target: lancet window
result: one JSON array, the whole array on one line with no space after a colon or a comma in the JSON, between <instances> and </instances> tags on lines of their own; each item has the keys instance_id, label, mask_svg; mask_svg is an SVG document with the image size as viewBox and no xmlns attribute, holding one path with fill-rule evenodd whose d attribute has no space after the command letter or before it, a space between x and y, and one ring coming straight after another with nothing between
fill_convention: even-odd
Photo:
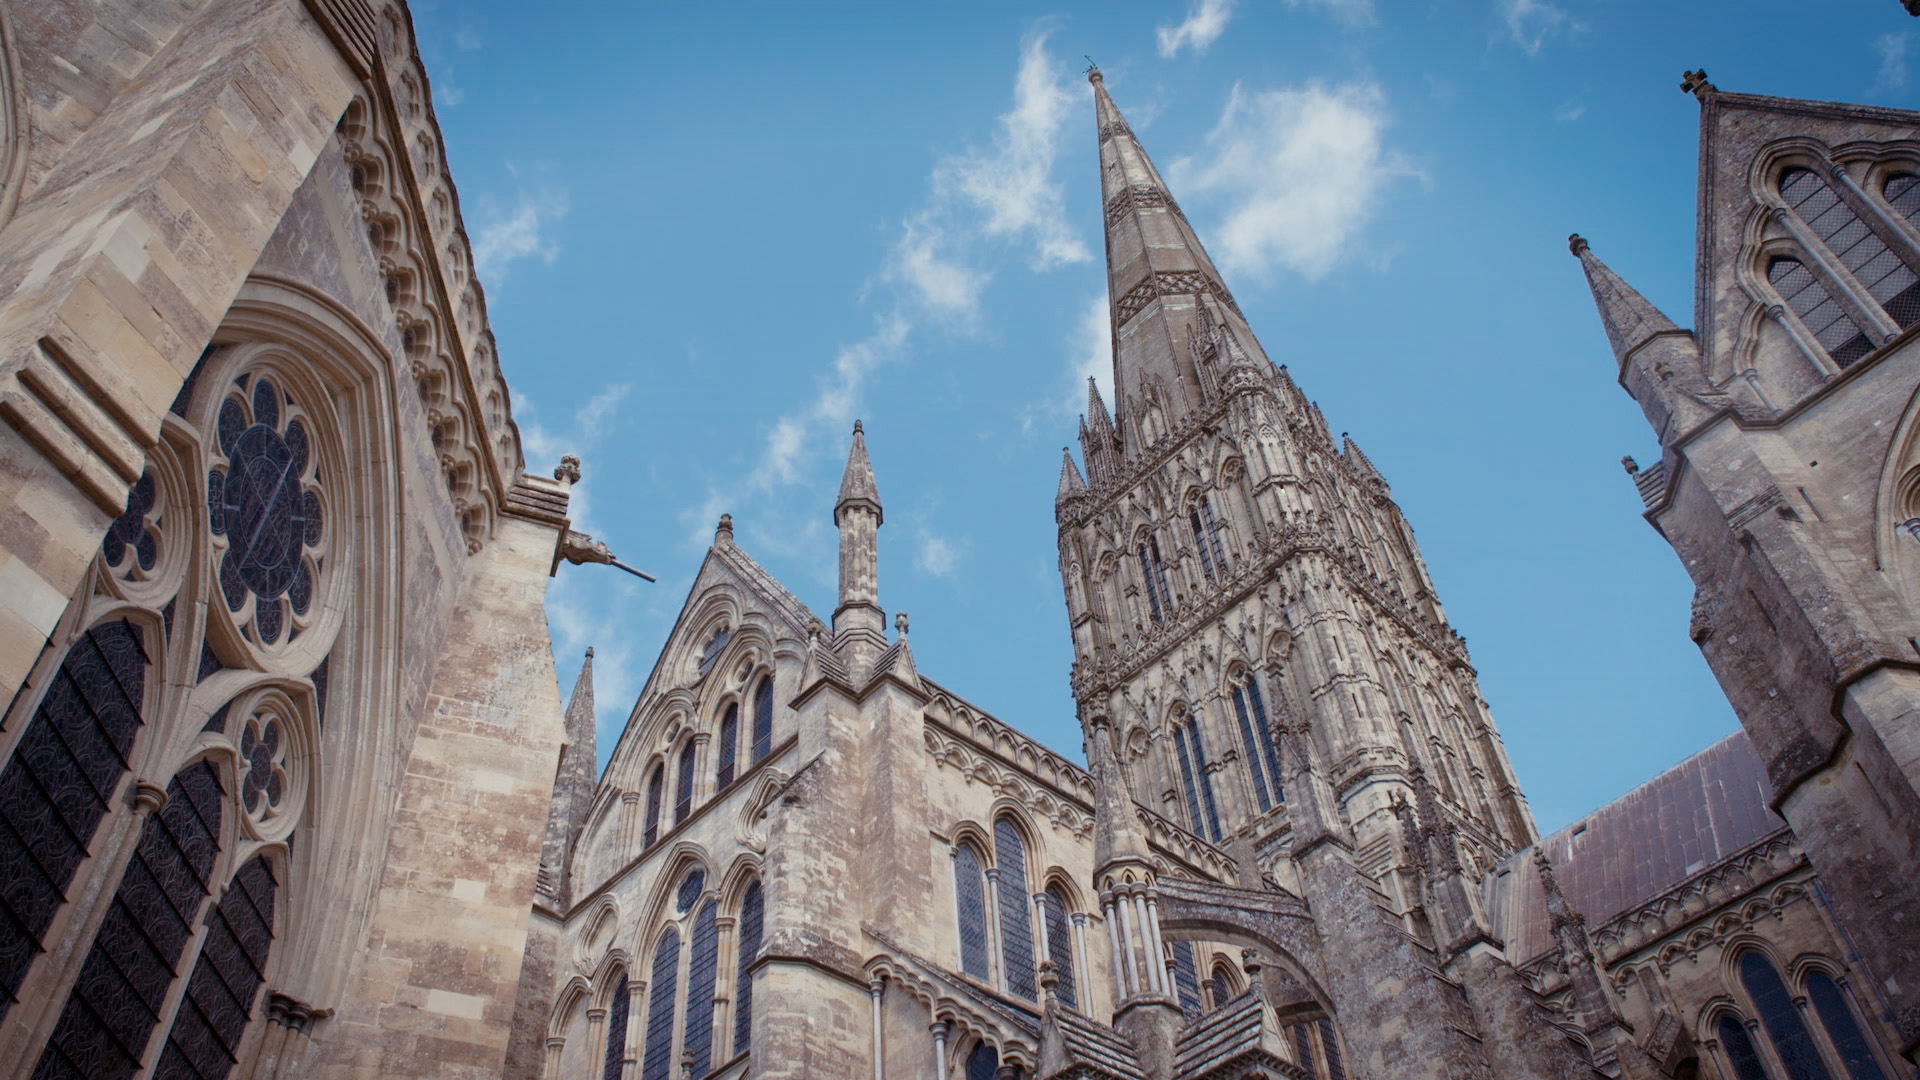
<instances>
[{"instance_id":1,"label":"lancet window","mask_svg":"<svg viewBox=\"0 0 1920 1080\"><path fill-rule=\"evenodd\" d=\"M1211 1005L1212 1009L1219 1009L1233 999L1233 977L1224 962L1217 962L1212 969L1209 988L1212 1000Z\"/></svg>"},{"instance_id":2,"label":"lancet window","mask_svg":"<svg viewBox=\"0 0 1920 1080\"><path fill-rule=\"evenodd\" d=\"M1740 959L1740 978L1765 1031L1787 1073L1788 1080L1829 1080L1829 1073L1778 972L1767 958L1759 951L1748 951Z\"/></svg>"},{"instance_id":3,"label":"lancet window","mask_svg":"<svg viewBox=\"0 0 1920 1080\"><path fill-rule=\"evenodd\" d=\"M1078 1008L1071 921L1067 901L1058 885L1049 887L1042 895L1043 918L1048 958L1054 968L1059 981L1056 990L1063 1004L1070 1008Z\"/></svg>"},{"instance_id":4,"label":"lancet window","mask_svg":"<svg viewBox=\"0 0 1920 1080\"><path fill-rule=\"evenodd\" d=\"M692 1077L704 1077L712 1066L714 1002L718 971L718 903L710 899L700 908L693 925L685 1007L686 1028L683 1040L683 1057L692 1059Z\"/></svg>"},{"instance_id":5,"label":"lancet window","mask_svg":"<svg viewBox=\"0 0 1920 1080\"><path fill-rule=\"evenodd\" d=\"M1831 296L1826 287L1799 259L1780 255L1770 261L1767 273L1769 281L1838 367L1846 368L1873 350L1872 342L1859 328L1852 318Z\"/></svg>"},{"instance_id":6,"label":"lancet window","mask_svg":"<svg viewBox=\"0 0 1920 1080\"><path fill-rule=\"evenodd\" d=\"M1183 1014L1190 1020L1197 1018L1204 1010L1201 994L1196 955L1191 941L1180 940L1170 943L1173 960L1173 978L1178 1002Z\"/></svg>"},{"instance_id":7,"label":"lancet window","mask_svg":"<svg viewBox=\"0 0 1920 1080\"><path fill-rule=\"evenodd\" d=\"M607 1012L607 1035L601 1080L622 1080L626 1050L627 1029L629 1022L631 993L627 987L628 980L624 970L616 970L613 979L613 991Z\"/></svg>"},{"instance_id":8,"label":"lancet window","mask_svg":"<svg viewBox=\"0 0 1920 1080\"><path fill-rule=\"evenodd\" d=\"M716 791L722 790L732 783L735 773L738 738L738 720L739 708L737 703L728 703L719 726L718 749L719 761L716 776Z\"/></svg>"},{"instance_id":9,"label":"lancet window","mask_svg":"<svg viewBox=\"0 0 1920 1080\"><path fill-rule=\"evenodd\" d=\"M1209 582L1217 583L1227 575L1228 570L1225 551L1219 537L1222 525L1216 518L1209 498L1202 496L1189 511L1188 518L1204 575Z\"/></svg>"},{"instance_id":10,"label":"lancet window","mask_svg":"<svg viewBox=\"0 0 1920 1080\"><path fill-rule=\"evenodd\" d=\"M155 1080L216 1080L227 1076L238 1060L240 1045L257 993L264 982L272 942L277 881L267 858L258 855L238 872L220 903L209 912L201 952L168 1035L166 1045L154 1074Z\"/></svg>"},{"instance_id":11,"label":"lancet window","mask_svg":"<svg viewBox=\"0 0 1920 1080\"><path fill-rule=\"evenodd\" d=\"M988 943L988 918L986 882L982 860L974 847L967 842L956 846L953 857L956 897L957 925L962 972L983 981L991 980L991 956Z\"/></svg>"},{"instance_id":12,"label":"lancet window","mask_svg":"<svg viewBox=\"0 0 1920 1080\"><path fill-rule=\"evenodd\" d=\"M1884 1080L1884 1074L1875 1057L1867 1038L1847 1000L1845 993L1833 977L1822 971L1815 970L1806 979L1805 988L1830 1042L1841 1058L1847 1074L1853 1080Z\"/></svg>"},{"instance_id":13,"label":"lancet window","mask_svg":"<svg viewBox=\"0 0 1920 1080\"><path fill-rule=\"evenodd\" d=\"M1798 216L1804 221L1882 309L1903 329L1920 320L1920 279L1914 272L1819 174L1808 168L1789 168L1780 175L1780 195Z\"/></svg>"},{"instance_id":14,"label":"lancet window","mask_svg":"<svg viewBox=\"0 0 1920 1080\"><path fill-rule=\"evenodd\" d=\"M1177 716L1173 728L1176 755L1193 831L1216 842L1224 838L1198 723L1195 719L1182 714Z\"/></svg>"},{"instance_id":15,"label":"lancet window","mask_svg":"<svg viewBox=\"0 0 1920 1080\"><path fill-rule=\"evenodd\" d=\"M770 675L762 678L755 690L753 700L752 761L757 763L771 753L773 738L773 681Z\"/></svg>"},{"instance_id":16,"label":"lancet window","mask_svg":"<svg viewBox=\"0 0 1920 1080\"><path fill-rule=\"evenodd\" d=\"M759 952L762 937L764 910L762 885L756 880L749 884L743 895L738 916L738 958L734 989L734 1053L742 1053L750 1049L753 1006L753 987L750 969Z\"/></svg>"},{"instance_id":17,"label":"lancet window","mask_svg":"<svg viewBox=\"0 0 1920 1080\"><path fill-rule=\"evenodd\" d=\"M681 750L678 760L678 770L673 822L677 825L690 815L693 803L693 790L695 778L696 758L696 746L690 739Z\"/></svg>"},{"instance_id":18,"label":"lancet window","mask_svg":"<svg viewBox=\"0 0 1920 1080\"><path fill-rule=\"evenodd\" d=\"M677 998L677 979L679 966L680 936L677 928L669 926L664 932L655 947L648 986L648 1012L641 1073L642 1080L670 1080L672 1072L673 1032Z\"/></svg>"},{"instance_id":19,"label":"lancet window","mask_svg":"<svg viewBox=\"0 0 1920 1080\"><path fill-rule=\"evenodd\" d=\"M656 764L651 771L647 782L645 815L642 846L643 850L651 847L658 841L664 794L664 764Z\"/></svg>"},{"instance_id":20,"label":"lancet window","mask_svg":"<svg viewBox=\"0 0 1920 1080\"><path fill-rule=\"evenodd\" d=\"M971 1051L966 1061L964 1071L966 1080L996 1080L1000 1063L997 1052L991 1045L981 1041Z\"/></svg>"},{"instance_id":21,"label":"lancet window","mask_svg":"<svg viewBox=\"0 0 1920 1080\"><path fill-rule=\"evenodd\" d=\"M1733 1072L1733 1080L1770 1080L1769 1074L1742 1021L1735 1015L1728 1013L1722 1015L1716 1026L1716 1037L1726 1055Z\"/></svg>"},{"instance_id":22,"label":"lancet window","mask_svg":"<svg viewBox=\"0 0 1920 1080\"><path fill-rule=\"evenodd\" d=\"M1013 819L1003 816L996 821L994 843L998 877L996 890L999 904L1003 969L1007 992L1029 1000L1037 998L1032 921L1024 844Z\"/></svg>"},{"instance_id":23,"label":"lancet window","mask_svg":"<svg viewBox=\"0 0 1920 1080\"><path fill-rule=\"evenodd\" d=\"M1266 812L1281 802L1283 798L1278 750L1258 682L1250 672L1243 670L1236 674L1231 696L1255 796L1261 812Z\"/></svg>"},{"instance_id":24,"label":"lancet window","mask_svg":"<svg viewBox=\"0 0 1920 1080\"><path fill-rule=\"evenodd\" d=\"M1172 611L1172 595L1168 585L1164 562L1156 538L1150 535L1138 550L1144 586L1148 596L1152 621L1160 624Z\"/></svg>"}]
</instances>

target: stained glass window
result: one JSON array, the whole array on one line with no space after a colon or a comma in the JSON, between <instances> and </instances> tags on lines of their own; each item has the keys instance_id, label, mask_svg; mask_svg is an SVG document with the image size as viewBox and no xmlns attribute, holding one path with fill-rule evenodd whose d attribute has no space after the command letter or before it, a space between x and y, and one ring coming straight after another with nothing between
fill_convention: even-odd
<instances>
[{"instance_id":1,"label":"stained glass window","mask_svg":"<svg viewBox=\"0 0 1920 1080\"><path fill-rule=\"evenodd\" d=\"M1175 727L1176 751L1179 758L1195 832L1217 842L1222 839L1223 833L1209 773L1206 770L1206 759L1198 723L1190 721Z\"/></svg>"},{"instance_id":2,"label":"stained glass window","mask_svg":"<svg viewBox=\"0 0 1920 1080\"><path fill-rule=\"evenodd\" d=\"M281 638L289 607L294 615L306 614L314 593L313 569L304 555L305 548L318 545L323 533L323 512L317 492L304 484L311 464L309 438L300 420L285 418L285 399L270 378L257 377L249 391L228 397L219 407L216 440L229 468L208 472L209 530L228 539L218 572L219 587L230 611L239 612L250 591L256 600L252 628L260 640L271 645Z\"/></svg>"},{"instance_id":3,"label":"stained glass window","mask_svg":"<svg viewBox=\"0 0 1920 1080\"><path fill-rule=\"evenodd\" d=\"M65 899L65 892L124 773L141 715L147 661L138 629L125 621L97 626L76 637L0 776L0 1017L4 1017L42 945L42 937Z\"/></svg>"},{"instance_id":4,"label":"stained glass window","mask_svg":"<svg viewBox=\"0 0 1920 1080\"><path fill-rule=\"evenodd\" d=\"M1769 1075L1743 1023L1731 1014L1722 1016L1716 1028L1717 1036L1732 1066L1735 1080L1770 1080Z\"/></svg>"},{"instance_id":5,"label":"stained glass window","mask_svg":"<svg viewBox=\"0 0 1920 1080\"><path fill-rule=\"evenodd\" d=\"M714 995L718 961L717 902L709 900L696 916L692 933L685 1014L687 1019L682 1051L692 1055L692 1077L704 1077L712 1068Z\"/></svg>"},{"instance_id":6,"label":"stained glass window","mask_svg":"<svg viewBox=\"0 0 1920 1080\"><path fill-rule=\"evenodd\" d=\"M726 708L720 725L719 736L719 761L716 777L716 791L725 789L734 780L738 738L738 703L730 703Z\"/></svg>"},{"instance_id":7,"label":"stained glass window","mask_svg":"<svg viewBox=\"0 0 1920 1080\"><path fill-rule=\"evenodd\" d=\"M738 961L734 997L734 1052L738 1055L751 1047L752 995L753 988L750 968L760 949L763 923L763 897L761 883L753 881L743 895L738 920Z\"/></svg>"},{"instance_id":8,"label":"stained glass window","mask_svg":"<svg viewBox=\"0 0 1920 1080\"><path fill-rule=\"evenodd\" d=\"M1163 614L1161 602L1156 586L1148 546L1143 545L1139 552L1143 583L1149 600L1151 617L1156 624L1163 621Z\"/></svg>"},{"instance_id":9,"label":"stained glass window","mask_svg":"<svg viewBox=\"0 0 1920 1080\"><path fill-rule=\"evenodd\" d=\"M1048 958L1053 965L1059 980L1056 992L1066 1007L1077 1007L1077 992L1075 976L1072 931L1066 899L1057 886L1048 888L1044 894L1043 907L1045 919Z\"/></svg>"},{"instance_id":10,"label":"stained glass window","mask_svg":"<svg viewBox=\"0 0 1920 1080\"><path fill-rule=\"evenodd\" d=\"M1310 1073L1315 1073L1315 1057L1312 1039L1308 1026L1305 1022L1290 1025L1289 1029L1293 1036L1299 1064Z\"/></svg>"},{"instance_id":11,"label":"stained glass window","mask_svg":"<svg viewBox=\"0 0 1920 1080\"><path fill-rule=\"evenodd\" d=\"M1188 746L1186 725L1180 724L1173 728L1176 755L1181 773L1182 785L1193 831L1197 834L1204 830L1204 820L1196 777L1196 770Z\"/></svg>"},{"instance_id":12,"label":"stained glass window","mask_svg":"<svg viewBox=\"0 0 1920 1080\"><path fill-rule=\"evenodd\" d=\"M1784 984L1774 966L1758 951L1749 951L1741 959L1741 979L1757 1014L1787 1072L1789 1080L1829 1080L1828 1071L1800 1017Z\"/></svg>"},{"instance_id":13,"label":"stained glass window","mask_svg":"<svg viewBox=\"0 0 1920 1080\"><path fill-rule=\"evenodd\" d=\"M1189 521L1203 572L1209 582L1217 582L1215 560L1207 542L1207 536L1197 504L1189 513Z\"/></svg>"},{"instance_id":14,"label":"stained glass window","mask_svg":"<svg viewBox=\"0 0 1920 1080\"><path fill-rule=\"evenodd\" d=\"M677 928L668 927L658 943L654 954L648 988L649 1000L641 1080L671 1080L673 1052L673 1030L676 1005L680 938Z\"/></svg>"},{"instance_id":15,"label":"stained glass window","mask_svg":"<svg viewBox=\"0 0 1920 1080\"><path fill-rule=\"evenodd\" d=\"M1188 1020L1196 1019L1203 1011L1194 946L1190 941L1179 940L1171 943L1173 958L1173 972L1176 995L1182 1012Z\"/></svg>"},{"instance_id":16,"label":"stained glass window","mask_svg":"<svg viewBox=\"0 0 1920 1080\"><path fill-rule=\"evenodd\" d=\"M991 978L991 967L988 947L985 881L980 858L972 846L963 843L957 847L953 860L956 888L956 901L962 970L965 974L984 981Z\"/></svg>"},{"instance_id":17,"label":"stained glass window","mask_svg":"<svg viewBox=\"0 0 1920 1080\"><path fill-rule=\"evenodd\" d=\"M705 880L704 870L695 867L683 880L677 890L676 899L676 909L678 914L683 914L690 910L704 890Z\"/></svg>"},{"instance_id":18,"label":"stained glass window","mask_svg":"<svg viewBox=\"0 0 1920 1080\"><path fill-rule=\"evenodd\" d=\"M1839 367L1846 368L1873 350L1873 345L1849 315L1831 296L1822 282L1797 258L1775 257L1768 265L1768 280Z\"/></svg>"},{"instance_id":19,"label":"stained glass window","mask_svg":"<svg viewBox=\"0 0 1920 1080\"><path fill-rule=\"evenodd\" d=\"M699 673L704 674L710 670L723 651L730 638L730 628L723 627L716 631L705 647L698 665Z\"/></svg>"},{"instance_id":20,"label":"stained glass window","mask_svg":"<svg viewBox=\"0 0 1920 1080\"><path fill-rule=\"evenodd\" d=\"M1816 971L1805 981L1808 995L1834 1047L1839 1053L1851 1080L1884 1080L1884 1075L1839 985L1827 973Z\"/></svg>"},{"instance_id":21,"label":"stained glass window","mask_svg":"<svg viewBox=\"0 0 1920 1080\"><path fill-rule=\"evenodd\" d=\"M224 791L213 767L203 760L187 767L169 784L165 806L145 819L136 848L33 1075L35 1079L122 1080L133 1075L172 985L182 952L194 933L211 870L218 853Z\"/></svg>"},{"instance_id":22,"label":"stained glass window","mask_svg":"<svg viewBox=\"0 0 1920 1080\"><path fill-rule=\"evenodd\" d=\"M123 564L129 551L133 552L135 561L141 571L151 571L156 564L158 551L158 536L146 520L153 510L156 499L156 483L152 470L144 471L131 489L123 513L110 524L102 543L102 557L108 567L116 570ZM134 576L134 568L128 565L123 576L129 580Z\"/></svg>"},{"instance_id":23,"label":"stained glass window","mask_svg":"<svg viewBox=\"0 0 1920 1080\"><path fill-rule=\"evenodd\" d=\"M607 1036L602 1075L602 1080L623 1080L627 1032L630 1017L631 997L627 975L623 969L613 973L614 988L609 1005L607 1019Z\"/></svg>"},{"instance_id":24,"label":"stained glass window","mask_svg":"<svg viewBox=\"0 0 1920 1080\"><path fill-rule=\"evenodd\" d=\"M965 1080L995 1080L999 1066L997 1051L987 1043L982 1042L977 1044L968 1056L965 1066Z\"/></svg>"},{"instance_id":25,"label":"stained glass window","mask_svg":"<svg viewBox=\"0 0 1920 1080\"><path fill-rule=\"evenodd\" d=\"M1215 965L1212 970L1209 989L1212 999L1212 1008L1219 1009L1233 999L1232 978L1225 964L1221 963Z\"/></svg>"},{"instance_id":26,"label":"stained glass window","mask_svg":"<svg viewBox=\"0 0 1920 1080\"><path fill-rule=\"evenodd\" d=\"M752 760L756 763L764 758L771 752L773 732L773 681L770 675L762 678L755 691L753 705Z\"/></svg>"},{"instance_id":27,"label":"stained glass window","mask_svg":"<svg viewBox=\"0 0 1920 1080\"><path fill-rule=\"evenodd\" d=\"M222 901L207 914L207 934L154 1075L155 1080L223 1080L237 1063L240 1042L252 1014L255 998L264 981L272 941L277 881L265 857L256 857L237 873Z\"/></svg>"},{"instance_id":28,"label":"stained glass window","mask_svg":"<svg viewBox=\"0 0 1920 1080\"><path fill-rule=\"evenodd\" d=\"M1905 328L1920 320L1920 279L1816 172L1803 168L1791 168L1781 174L1780 185L1781 196L1826 244L1829 249L1897 324Z\"/></svg>"},{"instance_id":29,"label":"stained glass window","mask_svg":"<svg viewBox=\"0 0 1920 1080\"><path fill-rule=\"evenodd\" d=\"M995 853L999 874L997 890L1000 912L1002 954L1007 991L1030 1001L1037 998L1031 910L1024 846L1018 830L1010 818L1002 817L995 822Z\"/></svg>"},{"instance_id":30,"label":"stained glass window","mask_svg":"<svg viewBox=\"0 0 1920 1080\"><path fill-rule=\"evenodd\" d=\"M676 825L685 820L690 814L693 803L693 789L695 777L695 746L690 740L683 748L679 757L677 784L674 811L674 821Z\"/></svg>"},{"instance_id":31,"label":"stained glass window","mask_svg":"<svg viewBox=\"0 0 1920 1080\"><path fill-rule=\"evenodd\" d=\"M658 840L663 798L664 765L656 765L650 775L647 786L645 820L643 831L643 850L651 848Z\"/></svg>"},{"instance_id":32,"label":"stained glass window","mask_svg":"<svg viewBox=\"0 0 1920 1080\"><path fill-rule=\"evenodd\" d=\"M1317 1022L1322 1045L1328 1080L1346 1080L1338 1036L1333 1024L1329 1019L1321 1018Z\"/></svg>"}]
</instances>

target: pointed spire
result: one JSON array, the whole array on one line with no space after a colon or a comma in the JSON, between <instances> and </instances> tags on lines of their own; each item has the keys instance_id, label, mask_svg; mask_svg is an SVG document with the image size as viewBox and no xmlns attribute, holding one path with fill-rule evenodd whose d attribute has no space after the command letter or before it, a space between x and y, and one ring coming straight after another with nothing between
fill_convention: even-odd
<instances>
[{"instance_id":1,"label":"pointed spire","mask_svg":"<svg viewBox=\"0 0 1920 1080\"><path fill-rule=\"evenodd\" d=\"M1603 263L1592 251L1584 238L1575 234L1569 237L1569 248L1582 263L1602 321L1619 363L1624 367L1631 352L1658 336L1664 334L1687 334Z\"/></svg>"},{"instance_id":2,"label":"pointed spire","mask_svg":"<svg viewBox=\"0 0 1920 1080\"><path fill-rule=\"evenodd\" d=\"M834 512L835 524L839 525L842 512L850 503L865 503L871 507L875 517L875 526L883 524L883 513L866 447L862 421L855 420L851 445Z\"/></svg>"},{"instance_id":3,"label":"pointed spire","mask_svg":"<svg viewBox=\"0 0 1920 1080\"><path fill-rule=\"evenodd\" d=\"M1093 719L1087 729L1087 755L1095 789L1095 843L1094 864L1096 873L1114 862L1128 860L1147 861L1148 848L1135 819L1134 802L1112 745L1112 726L1105 717Z\"/></svg>"},{"instance_id":4,"label":"pointed spire","mask_svg":"<svg viewBox=\"0 0 1920 1080\"><path fill-rule=\"evenodd\" d=\"M592 673L594 649L588 648L564 713L565 743L553 790L536 889L563 909L569 898L568 869L573 848L589 816L596 788L596 764L593 677Z\"/></svg>"},{"instance_id":5,"label":"pointed spire","mask_svg":"<svg viewBox=\"0 0 1920 1080\"><path fill-rule=\"evenodd\" d=\"M1617 362L1621 384L1638 403L1663 444L1697 426L1702 421L1731 406L1731 400L1707 381L1699 349L1692 333L1677 326L1594 255L1585 239L1576 234L1569 237L1569 250L1580 259Z\"/></svg>"},{"instance_id":6,"label":"pointed spire","mask_svg":"<svg viewBox=\"0 0 1920 1080\"><path fill-rule=\"evenodd\" d=\"M877 529L883 523L882 509L865 443L862 423L855 421L851 445L833 516L839 532L839 602L832 619L835 636L858 630L854 666L864 671L860 658L870 658L886 647L884 614L877 601Z\"/></svg>"},{"instance_id":7,"label":"pointed spire","mask_svg":"<svg viewBox=\"0 0 1920 1080\"><path fill-rule=\"evenodd\" d=\"M1068 448L1063 447L1063 460L1056 499L1056 503L1062 503L1070 499L1079 497L1087 492L1087 487L1074 461Z\"/></svg>"},{"instance_id":8,"label":"pointed spire","mask_svg":"<svg viewBox=\"0 0 1920 1080\"><path fill-rule=\"evenodd\" d=\"M565 715L565 725L570 746L586 746L589 759L593 754L594 726L593 649L590 645L585 651L583 662L567 705Z\"/></svg>"},{"instance_id":9,"label":"pointed spire","mask_svg":"<svg viewBox=\"0 0 1920 1080\"><path fill-rule=\"evenodd\" d=\"M1101 394L1095 377L1088 376L1088 404L1086 416L1092 418L1092 426L1097 430L1111 431L1113 425L1111 417Z\"/></svg>"}]
</instances>

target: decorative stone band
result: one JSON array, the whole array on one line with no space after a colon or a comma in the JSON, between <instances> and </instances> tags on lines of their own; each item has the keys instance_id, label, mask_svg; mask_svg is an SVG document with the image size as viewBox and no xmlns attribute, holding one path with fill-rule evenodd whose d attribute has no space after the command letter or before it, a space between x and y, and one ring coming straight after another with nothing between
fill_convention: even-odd
<instances>
[{"instance_id":1,"label":"decorative stone band","mask_svg":"<svg viewBox=\"0 0 1920 1080\"><path fill-rule=\"evenodd\" d=\"M1125 214L1133 209L1166 208L1184 217L1177 204L1164 189L1148 185L1134 185L1114 195L1107 202L1105 208L1105 220L1108 227L1112 226Z\"/></svg>"},{"instance_id":2,"label":"decorative stone band","mask_svg":"<svg viewBox=\"0 0 1920 1080\"><path fill-rule=\"evenodd\" d=\"M1161 296L1210 294L1238 314L1239 310L1225 285L1200 270L1155 272L1130 290L1114 304L1115 327L1125 325L1153 300Z\"/></svg>"},{"instance_id":3,"label":"decorative stone band","mask_svg":"<svg viewBox=\"0 0 1920 1080\"><path fill-rule=\"evenodd\" d=\"M1101 125L1099 132L1099 142L1105 143L1117 135L1125 134L1129 139L1133 137L1131 130L1123 119L1112 123Z\"/></svg>"}]
</instances>

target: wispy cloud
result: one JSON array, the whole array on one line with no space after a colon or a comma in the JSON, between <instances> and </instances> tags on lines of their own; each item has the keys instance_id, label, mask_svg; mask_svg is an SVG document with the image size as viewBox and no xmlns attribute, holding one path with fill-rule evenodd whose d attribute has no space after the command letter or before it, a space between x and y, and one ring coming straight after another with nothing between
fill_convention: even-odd
<instances>
[{"instance_id":1,"label":"wispy cloud","mask_svg":"<svg viewBox=\"0 0 1920 1080\"><path fill-rule=\"evenodd\" d=\"M1195 0L1185 20L1175 26L1162 26L1155 29L1160 55L1166 58L1173 58L1183 47L1190 46L1197 52L1205 52L1211 44L1221 36L1231 16L1234 0ZM1340 0L1322 0L1337 4Z\"/></svg>"},{"instance_id":2,"label":"wispy cloud","mask_svg":"<svg viewBox=\"0 0 1920 1080\"><path fill-rule=\"evenodd\" d=\"M1578 99L1563 103L1556 111L1554 117L1555 122L1562 124L1570 124L1582 118L1587 110L1586 104Z\"/></svg>"},{"instance_id":3,"label":"wispy cloud","mask_svg":"<svg viewBox=\"0 0 1920 1080\"><path fill-rule=\"evenodd\" d=\"M571 453L585 458L608 431L609 423L621 402L631 393L633 386L627 383L609 384L576 408L568 426L558 433L543 423L537 401L522 392L514 394L513 409L521 436L523 451L532 470L539 471L556 466L563 455ZM575 491L572 509L577 528L590 532L582 509L586 492L582 487Z\"/></svg>"},{"instance_id":4,"label":"wispy cloud","mask_svg":"<svg viewBox=\"0 0 1920 1080\"><path fill-rule=\"evenodd\" d=\"M1326 273L1353 245L1352 241L1369 220L1382 186L1414 172L1383 140L1390 118L1381 89L1375 84L1364 82L1331 88L1315 83L1299 88L1249 92L1236 84L1201 156L1176 160L1170 170L1181 190L1219 199L1225 207L1225 218L1208 240L1225 270L1264 277L1280 266L1314 279Z\"/></svg>"},{"instance_id":5,"label":"wispy cloud","mask_svg":"<svg viewBox=\"0 0 1920 1080\"><path fill-rule=\"evenodd\" d=\"M527 258L535 258L550 266L559 254L559 247L546 233L553 223L566 215L568 208L566 195L557 189L546 189L536 193L520 192L514 207L503 214L493 214L472 233L475 270L489 286L496 287L506 279L510 264Z\"/></svg>"},{"instance_id":6,"label":"wispy cloud","mask_svg":"<svg viewBox=\"0 0 1920 1080\"><path fill-rule=\"evenodd\" d=\"M958 563L961 553L958 545L924 527L920 527L916 532L918 547L916 555L916 564L920 570L933 577L945 577L950 575Z\"/></svg>"},{"instance_id":7,"label":"wispy cloud","mask_svg":"<svg viewBox=\"0 0 1920 1080\"><path fill-rule=\"evenodd\" d=\"M1087 382L1091 377L1099 387L1104 400L1110 403L1114 400L1112 388L1112 360L1111 327L1108 298L1103 290L1084 308L1070 340L1068 371L1070 384L1063 400L1064 411L1069 416L1082 413L1088 405Z\"/></svg>"},{"instance_id":8,"label":"wispy cloud","mask_svg":"<svg viewBox=\"0 0 1920 1080\"><path fill-rule=\"evenodd\" d=\"M1502 19L1513 42L1530 55L1536 55L1552 35L1578 28L1566 10L1543 0L1496 0L1496 12Z\"/></svg>"},{"instance_id":9,"label":"wispy cloud","mask_svg":"<svg viewBox=\"0 0 1920 1080\"><path fill-rule=\"evenodd\" d=\"M1904 31L1882 34L1873 41L1874 49L1881 59L1876 82L1869 94L1880 94L1902 90L1907 86L1907 55L1910 33Z\"/></svg>"},{"instance_id":10,"label":"wispy cloud","mask_svg":"<svg viewBox=\"0 0 1920 1080\"><path fill-rule=\"evenodd\" d=\"M1373 0L1288 0L1289 7L1312 6L1327 9L1328 13L1340 21L1356 26L1371 25L1376 21Z\"/></svg>"}]
</instances>

